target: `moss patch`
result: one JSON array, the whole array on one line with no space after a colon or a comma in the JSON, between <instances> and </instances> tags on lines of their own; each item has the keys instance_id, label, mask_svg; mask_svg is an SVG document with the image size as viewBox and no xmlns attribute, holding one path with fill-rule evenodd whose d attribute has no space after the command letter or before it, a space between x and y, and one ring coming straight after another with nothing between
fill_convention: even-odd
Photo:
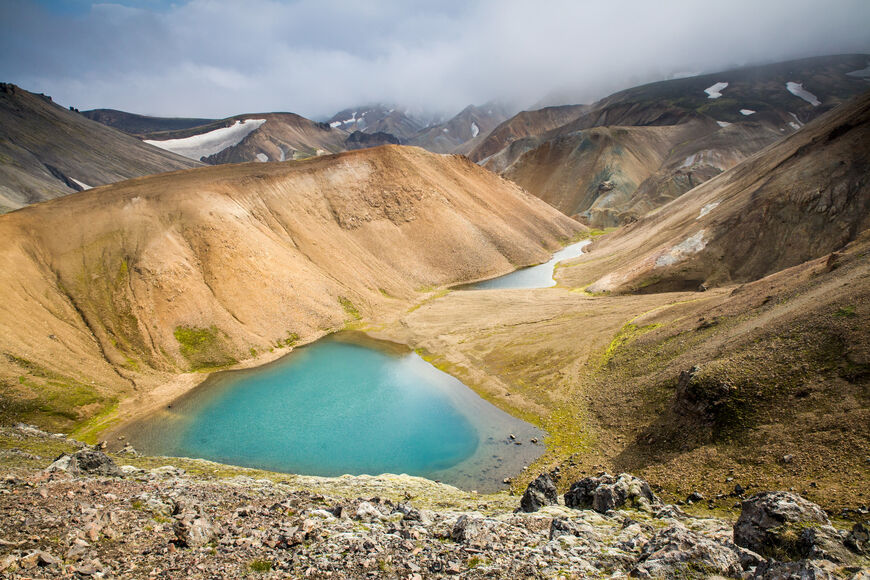
<instances>
[{"instance_id":1,"label":"moss patch","mask_svg":"<svg viewBox=\"0 0 870 580\"><path fill-rule=\"evenodd\" d=\"M35 424L46 430L67 432L73 430L92 417L105 411L116 403L116 398L107 396L100 392L96 385L88 384L71 377L55 372L29 360L9 354L5 354L7 361L19 369L21 374L14 380L0 381L0 422L9 423L20 421Z\"/></svg>"},{"instance_id":2,"label":"moss patch","mask_svg":"<svg viewBox=\"0 0 870 580\"><path fill-rule=\"evenodd\" d=\"M179 326L174 329L174 336L178 342L180 352L190 365L191 370L202 370L220 368L237 363L236 359L226 352L224 342L221 338L219 330L213 325L207 328Z\"/></svg>"},{"instance_id":3,"label":"moss patch","mask_svg":"<svg viewBox=\"0 0 870 580\"><path fill-rule=\"evenodd\" d=\"M338 300L347 315L351 316L352 320L361 320L361 315L359 311L356 307L348 298L339 295Z\"/></svg>"}]
</instances>

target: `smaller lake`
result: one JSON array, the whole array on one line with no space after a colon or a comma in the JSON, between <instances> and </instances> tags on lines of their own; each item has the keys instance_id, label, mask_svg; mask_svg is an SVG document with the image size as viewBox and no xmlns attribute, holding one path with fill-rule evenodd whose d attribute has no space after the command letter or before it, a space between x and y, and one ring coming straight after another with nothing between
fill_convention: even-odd
<instances>
[{"instance_id":1,"label":"smaller lake","mask_svg":"<svg viewBox=\"0 0 870 580\"><path fill-rule=\"evenodd\" d=\"M542 441L545 433L486 402L457 379L433 367L413 352L395 348L371 348L371 339L361 345L355 335L336 335L297 349L282 359L259 368L217 373L166 409L124 430L129 441L137 450L154 455L197 457L224 463L290 473L327 476L358 474L405 473L444 481L462 488L488 492L503 488L502 479L516 474L543 452L544 446L530 443L532 438ZM509 438L513 433L522 446Z\"/></svg>"},{"instance_id":2,"label":"smaller lake","mask_svg":"<svg viewBox=\"0 0 870 580\"><path fill-rule=\"evenodd\" d=\"M542 288L555 286L556 282L553 277L555 267L558 262L576 257L582 254L585 247L590 244L592 240L585 240L567 246L553 254L552 258L548 262L534 266L523 268L496 278L459 286L458 289L467 290L498 289L519 289Z\"/></svg>"}]
</instances>

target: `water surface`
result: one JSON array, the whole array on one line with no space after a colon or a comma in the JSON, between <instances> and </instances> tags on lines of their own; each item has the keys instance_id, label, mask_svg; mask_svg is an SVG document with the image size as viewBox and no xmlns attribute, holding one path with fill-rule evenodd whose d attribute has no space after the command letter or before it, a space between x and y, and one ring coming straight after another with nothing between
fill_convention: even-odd
<instances>
[{"instance_id":1,"label":"water surface","mask_svg":"<svg viewBox=\"0 0 870 580\"><path fill-rule=\"evenodd\" d=\"M456 379L430 365L414 353L368 347L338 335L295 350L286 357L257 369L217 373L196 389L173 403L171 407L127 429L126 435L134 447L149 454L206 458L219 462L283 472L328 476L355 474L405 473L437 479L468 489L491 491L502 487L502 479L514 475L543 451L543 446L531 444L532 437L542 441L543 433L533 426L511 416L488 403ZM523 444L515 445L511 433Z\"/></svg>"},{"instance_id":2,"label":"water surface","mask_svg":"<svg viewBox=\"0 0 870 580\"><path fill-rule=\"evenodd\" d=\"M519 289L542 288L555 286L556 282L553 277L555 267L558 262L579 256L583 253L583 248L592 242L590 240L585 240L569 245L554 253L551 259L545 263L520 269L505 275L475 283L464 285L458 288L465 290L492 289Z\"/></svg>"}]
</instances>

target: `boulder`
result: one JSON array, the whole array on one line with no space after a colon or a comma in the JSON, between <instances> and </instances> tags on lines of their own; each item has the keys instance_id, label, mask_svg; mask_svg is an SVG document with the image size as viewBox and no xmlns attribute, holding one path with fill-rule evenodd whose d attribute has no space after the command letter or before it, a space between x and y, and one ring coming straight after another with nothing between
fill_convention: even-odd
<instances>
[{"instance_id":1,"label":"boulder","mask_svg":"<svg viewBox=\"0 0 870 580\"><path fill-rule=\"evenodd\" d=\"M612 509L619 509L627 504L631 507L643 509L649 509L654 505L661 505L660 500L654 495L646 481L625 473L621 474L617 477L605 473L596 477L588 477L574 483L564 497L566 506L578 509L592 509L600 513L605 513Z\"/></svg>"},{"instance_id":2,"label":"boulder","mask_svg":"<svg viewBox=\"0 0 870 580\"><path fill-rule=\"evenodd\" d=\"M88 475L96 475L122 477L124 473L114 462L111 458L101 451L88 448L79 451L71 455L63 454L54 461L45 471L50 472L65 472L75 476Z\"/></svg>"},{"instance_id":3,"label":"boulder","mask_svg":"<svg viewBox=\"0 0 870 580\"><path fill-rule=\"evenodd\" d=\"M838 578L835 566L829 562L821 561L804 560L793 562L779 562L771 560L762 563L757 566L752 577L756 580L834 580Z\"/></svg>"},{"instance_id":4,"label":"boulder","mask_svg":"<svg viewBox=\"0 0 870 580\"><path fill-rule=\"evenodd\" d=\"M731 577L740 576L743 572L738 553L727 546L703 537L678 524L664 529L655 534L644 547L639 558L639 562L631 572L631 576L643 578L661 578L686 577L700 570L707 576L716 574Z\"/></svg>"},{"instance_id":5,"label":"boulder","mask_svg":"<svg viewBox=\"0 0 870 580\"><path fill-rule=\"evenodd\" d=\"M217 528L207 516L199 504L185 504L180 502L176 506L177 513L173 527L175 537L174 544L183 547L202 547L217 537Z\"/></svg>"},{"instance_id":6,"label":"boulder","mask_svg":"<svg viewBox=\"0 0 870 580\"><path fill-rule=\"evenodd\" d=\"M541 474L529 484L521 499L520 506L520 510L528 513L535 512L547 505L556 505L558 502L558 497L555 485L549 474Z\"/></svg>"},{"instance_id":7,"label":"boulder","mask_svg":"<svg viewBox=\"0 0 870 580\"><path fill-rule=\"evenodd\" d=\"M861 522L854 524L844 543L849 549L858 554L866 555L870 555L870 523L866 522Z\"/></svg>"},{"instance_id":8,"label":"boulder","mask_svg":"<svg viewBox=\"0 0 870 580\"><path fill-rule=\"evenodd\" d=\"M484 548L491 540L491 536L483 518L466 515L461 515L454 525L451 533L451 537L454 541L474 547Z\"/></svg>"},{"instance_id":9,"label":"boulder","mask_svg":"<svg viewBox=\"0 0 870 580\"><path fill-rule=\"evenodd\" d=\"M849 561L851 557L838 533L831 525L826 513L817 505L793 493L779 491L758 493L743 501L741 514L734 526L734 541L738 545L775 559L826 559L838 562Z\"/></svg>"}]
</instances>

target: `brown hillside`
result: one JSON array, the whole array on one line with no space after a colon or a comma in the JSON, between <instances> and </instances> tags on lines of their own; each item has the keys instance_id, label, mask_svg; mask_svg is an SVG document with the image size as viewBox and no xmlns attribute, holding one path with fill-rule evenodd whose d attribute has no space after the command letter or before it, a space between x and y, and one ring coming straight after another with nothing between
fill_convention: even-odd
<instances>
[{"instance_id":1,"label":"brown hillside","mask_svg":"<svg viewBox=\"0 0 870 580\"><path fill-rule=\"evenodd\" d=\"M567 105L569 106L550 107L533 111L523 111L504 122L491 131L488 136L469 153L468 157L476 162L481 162L505 148L515 141L529 136L538 135L565 124L575 119L586 111L589 107L581 105Z\"/></svg>"},{"instance_id":2,"label":"brown hillside","mask_svg":"<svg viewBox=\"0 0 870 580\"><path fill-rule=\"evenodd\" d=\"M31 93L12 84L0 83L0 214L32 203L66 195L86 188L99 186L134 177L201 166L199 162L187 159L144 143L135 138L59 106L48 97Z\"/></svg>"},{"instance_id":3,"label":"brown hillside","mask_svg":"<svg viewBox=\"0 0 870 580\"><path fill-rule=\"evenodd\" d=\"M701 284L712 285L752 280L827 254L844 246L870 225L870 92L812 122L799 131L613 235L576 261L576 266L560 270L562 282L577 286L590 284L589 291L638 292L696 288Z\"/></svg>"},{"instance_id":4,"label":"brown hillside","mask_svg":"<svg viewBox=\"0 0 870 580\"><path fill-rule=\"evenodd\" d=\"M0 268L9 282L0 291L0 372L7 401L41 402L57 393L77 393L93 404L58 422L61 427L94 412L122 392L147 390L185 370L221 367L295 342L310 340L359 318L408 307L430 288L496 275L523 265L540 262L583 227L517 187L459 156L439 156L414 148L388 146L295 163L222 166L133 180L42 204L0 217L0 236L9 242L0 249Z\"/></svg>"}]
</instances>

